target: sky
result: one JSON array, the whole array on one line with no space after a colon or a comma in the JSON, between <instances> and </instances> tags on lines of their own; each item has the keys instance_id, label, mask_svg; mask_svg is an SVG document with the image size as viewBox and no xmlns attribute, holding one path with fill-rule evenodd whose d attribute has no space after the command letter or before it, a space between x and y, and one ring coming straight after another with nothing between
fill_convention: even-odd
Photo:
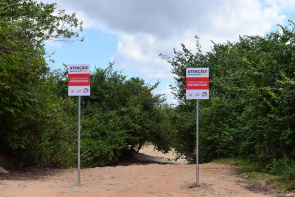
<instances>
[{"instance_id":1,"label":"sky","mask_svg":"<svg viewBox=\"0 0 295 197\"><path fill-rule=\"evenodd\" d=\"M173 49L181 50L181 43L193 52L196 48L196 35L199 37L202 51L210 51L213 42L218 43L233 42L238 40L239 35L264 35L277 29L277 24L287 25L289 19L294 21L295 1L291 0L38 0L47 3L57 3L57 9L63 9L68 13L76 13L79 20L83 22L83 31L81 35L85 38L84 42L65 43L59 42L46 42L46 51L55 54L51 57L56 63L48 62L52 69L63 68L62 64L90 64L93 71L95 67L106 68L110 62L115 62L113 67L129 77L141 77L146 83L155 84L159 79L160 85L153 93L166 95L168 104L177 104L169 88L169 84L175 85L174 77L171 73L171 65L158 54L164 54L172 58L174 56Z\"/></svg>"}]
</instances>

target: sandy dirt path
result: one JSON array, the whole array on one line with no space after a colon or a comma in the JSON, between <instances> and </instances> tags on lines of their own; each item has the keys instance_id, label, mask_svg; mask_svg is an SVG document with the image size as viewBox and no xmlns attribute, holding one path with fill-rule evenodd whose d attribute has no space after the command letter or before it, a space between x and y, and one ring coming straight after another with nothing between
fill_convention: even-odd
<instances>
[{"instance_id":1,"label":"sandy dirt path","mask_svg":"<svg viewBox=\"0 0 295 197\"><path fill-rule=\"evenodd\" d=\"M209 197L222 196L245 197L257 197L276 196L271 194L259 193L254 192L247 189L248 184L234 172L232 167L225 165L210 163L200 164L200 187L195 187L196 179L196 165L190 165L181 160L174 162L164 158L174 158L174 153L164 154L154 151L150 146L144 148L137 157L138 160L115 167L102 167L83 169L81 171L81 184L77 186L77 170L73 169L57 170L53 173L46 173L33 176L20 175L10 179L3 177L0 180L0 196L3 197L96 197L139 197L143 196L164 197L183 197L204 196Z\"/></svg>"}]
</instances>

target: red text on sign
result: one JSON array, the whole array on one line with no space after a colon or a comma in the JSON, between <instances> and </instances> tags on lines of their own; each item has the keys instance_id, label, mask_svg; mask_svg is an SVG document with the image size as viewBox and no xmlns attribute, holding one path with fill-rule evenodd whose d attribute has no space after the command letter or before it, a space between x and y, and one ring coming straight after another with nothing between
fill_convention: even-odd
<instances>
[{"instance_id":1,"label":"red text on sign","mask_svg":"<svg viewBox=\"0 0 295 197\"><path fill-rule=\"evenodd\" d=\"M187 78L186 83L186 89L189 90L208 90L209 88L209 77L196 77L192 78Z\"/></svg>"},{"instance_id":2,"label":"red text on sign","mask_svg":"<svg viewBox=\"0 0 295 197\"><path fill-rule=\"evenodd\" d=\"M68 86L90 86L90 74L68 74Z\"/></svg>"}]
</instances>

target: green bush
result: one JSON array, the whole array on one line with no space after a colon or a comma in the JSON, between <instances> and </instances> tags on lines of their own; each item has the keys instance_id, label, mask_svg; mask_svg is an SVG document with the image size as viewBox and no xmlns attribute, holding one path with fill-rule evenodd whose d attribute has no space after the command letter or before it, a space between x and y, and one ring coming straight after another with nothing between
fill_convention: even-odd
<instances>
[{"instance_id":1,"label":"green bush","mask_svg":"<svg viewBox=\"0 0 295 197\"><path fill-rule=\"evenodd\" d=\"M152 85L146 84L142 79L134 78L129 79L120 72L114 71L111 64L108 68L104 69L98 68L91 74L91 96L83 98L82 105L82 126L81 131L82 135L81 144L81 149L84 166L97 166L114 165L126 154L137 151L147 142L154 144L157 149L166 152L170 149L173 130L172 122L173 114L169 107L164 101L160 95L153 95L152 90L156 88L158 84Z\"/></svg>"},{"instance_id":2,"label":"green bush","mask_svg":"<svg viewBox=\"0 0 295 197\"><path fill-rule=\"evenodd\" d=\"M18 167L33 167L68 166L73 164L73 151L75 146L73 132L76 126L73 126L76 119L71 110L74 108L72 100L60 98L57 93L59 77L49 72L49 68L46 63L45 59L46 53L44 47L44 42L49 39L69 41L73 38L77 38L80 35L72 29L82 28L74 14L68 16L63 9L56 15L56 4L43 3L32 0L25 0L21 1L13 0L6 1L0 1L0 80L0 151L5 154L16 158ZM66 25L58 25L63 22Z\"/></svg>"},{"instance_id":3,"label":"green bush","mask_svg":"<svg viewBox=\"0 0 295 197\"><path fill-rule=\"evenodd\" d=\"M180 116L176 126L177 130L176 148L180 153L193 160L195 148L195 116L196 104L194 100L186 100L186 68L210 68L210 100L200 100L199 120L200 136L200 161L205 162L220 157L239 157L266 165L270 163L275 159L282 159L284 154L290 156L295 150L295 124L294 120L295 116L295 61L294 57L295 49L294 35L295 25L291 20L287 27L279 26L278 31L270 33L264 36L240 36L238 42L215 43L209 52L203 53L197 37L196 52L189 51L182 43L182 51L174 51L175 55L171 60L168 56L163 56L172 65L172 72L175 76L176 86L172 88L175 96L179 101L176 111ZM187 116L187 122L181 118Z\"/></svg>"},{"instance_id":4,"label":"green bush","mask_svg":"<svg viewBox=\"0 0 295 197\"><path fill-rule=\"evenodd\" d=\"M285 175L283 176L289 177L293 179L295 178L294 175L295 175L294 173L295 165L295 161L291 160L287 155L284 155L283 158L279 159L274 159L271 165L269 172L280 175Z\"/></svg>"}]
</instances>

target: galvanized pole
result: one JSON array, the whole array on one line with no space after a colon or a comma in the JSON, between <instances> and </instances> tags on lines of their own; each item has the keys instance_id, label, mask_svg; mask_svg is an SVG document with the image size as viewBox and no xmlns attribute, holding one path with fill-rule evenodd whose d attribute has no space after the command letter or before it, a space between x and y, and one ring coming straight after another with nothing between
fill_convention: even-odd
<instances>
[{"instance_id":1,"label":"galvanized pole","mask_svg":"<svg viewBox=\"0 0 295 197\"><path fill-rule=\"evenodd\" d=\"M196 186L199 187L199 115L198 110L199 112L199 101L197 98L196 107Z\"/></svg>"},{"instance_id":2,"label":"galvanized pole","mask_svg":"<svg viewBox=\"0 0 295 197\"><path fill-rule=\"evenodd\" d=\"M77 96L79 97L78 106L78 184L80 184L80 136L81 132L80 131L81 127L81 123L80 119L81 115L81 96Z\"/></svg>"}]
</instances>

